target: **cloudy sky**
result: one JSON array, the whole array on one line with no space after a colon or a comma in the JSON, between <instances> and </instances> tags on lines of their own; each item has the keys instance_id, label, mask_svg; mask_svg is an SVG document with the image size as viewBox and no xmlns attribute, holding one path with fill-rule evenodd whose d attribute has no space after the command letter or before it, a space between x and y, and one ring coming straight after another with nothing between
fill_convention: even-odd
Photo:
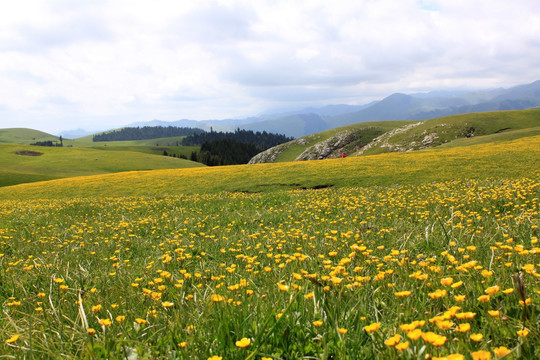
<instances>
[{"instance_id":1,"label":"cloudy sky","mask_svg":"<svg viewBox=\"0 0 540 360\"><path fill-rule=\"evenodd\" d=\"M540 7L537 0L287 0L263 1L169 0L135 1L18 0L3 3L0 18L0 128L29 127L54 133L72 129L102 130L122 126L135 121L193 119L197 120L246 117L268 111L338 104L362 104L385 97L395 92L411 93L445 89L478 89L513 86L540 80Z\"/></svg>"}]
</instances>

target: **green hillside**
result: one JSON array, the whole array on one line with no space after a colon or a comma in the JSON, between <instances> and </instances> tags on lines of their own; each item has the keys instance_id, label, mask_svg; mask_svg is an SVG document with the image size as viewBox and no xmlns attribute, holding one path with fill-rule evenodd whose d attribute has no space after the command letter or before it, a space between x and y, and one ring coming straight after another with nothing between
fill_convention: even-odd
<instances>
[{"instance_id":1,"label":"green hillside","mask_svg":"<svg viewBox=\"0 0 540 360\"><path fill-rule=\"evenodd\" d=\"M520 110L516 111L507 111L464 114L431 119L419 122L414 122L402 131L389 132L373 143L359 151L356 155L365 155L385 152L418 150L435 147L453 142L459 139L472 139L495 134L499 134L518 130L535 128L540 126L540 110ZM515 136L527 136L529 132L516 132ZM455 144L465 144L467 140L463 140ZM489 138L484 140L489 141Z\"/></svg>"},{"instance_id":2,"label":"green hillside","mask_svg":"<svg viewBox=\"0 0 540 360\"><path fill-rule=\"evenodd\" d=\"M344 153L348 156L370 155L388 152L403 152L433 148L444 145L445 147L460 146L515 139L522 137L536 135L540 126L540 110L535 108L530 110L504 111L466 114L443 117L419 121L386 121L362 123L346 126L303 137L270 149L252 158L251 163L257 163L291 161L338 158Z\"/></svg>"},{"instance_id":3,"label":"green hillside","mask_svg":"<svg viewBox=\"0 0 540 360\"><path fill-rule=\"evenodd\" d=\"M278 146L269 150L269 154L275 155L275 161L259 161L262 162L280 162L295 161L303 153L312 146L326 142L339 141L344 143L343 147L338 147L339 151L335 155L329 158L338 157L343 152L349 154L358 148L367 144L376 137L395 128L403 126L411 122L408 121L381 121L379 122L373 122L359 123L329 130L315 134L306 136Z\"/></svg>"},{"instance_id":4,"label":"green hillside","mask_svg":"<svg viewBox=\"0 0 540 360\"><path fill-rule=\"evenodd\" d=\"M34 143L38 141L58 141L59 138L50 134L40 131L31 129L23 128L7 128L5 129L0 129L0 143L8 143L29 144Z\"/></svg>"},{"instance_id":5,"label":"green hillside","mask_svg":"<svg viewBox=\"0 0 540 360\"><path fill-rule=\"evenodd\" d=\"M203 165L195 162L164 156L159 156L133 151L117 150L112 152L113 148L102 150L86 148L64 147L43 147L13 144L0 144L0 186L3 186L68 177L93 175L138 170L167 169L198 167Z\"/></svg>"}]
</instances>

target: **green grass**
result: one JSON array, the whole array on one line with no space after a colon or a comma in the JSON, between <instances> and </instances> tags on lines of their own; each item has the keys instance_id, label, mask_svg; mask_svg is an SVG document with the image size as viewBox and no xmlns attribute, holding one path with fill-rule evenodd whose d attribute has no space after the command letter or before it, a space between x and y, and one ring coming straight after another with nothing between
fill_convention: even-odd
<instances>
[{"instance_id":1,"label":"green grass","mask_svg":"<svg viewBox=\"0 0 540 360\"><path fill-rule=\"evenodd\" d=\"M511 140L515 140L520 138L540 135L540 127L533 127L529 128L514 130L509 130L499 133L481 136L469 137L462 138L456 139L445 144L440 145L440 148L447 148L464 146L485 144L492 143L502 142Z\"/></svg>"},{"instance_id":2,"label":"green grass","mask_svg":"<svg viewBox=\"0 0 540 360\"><path fill-rule=\"evenodd\" d=\"M0 353L9 358L70 359L122 359L127 357L145 359L207 359L217 355L226 359L412 359L442 357L458 353L470 360L472 353L483 349L493 355L503 346L512 353L506 358L538 359L540 291L537 269L540 182L536 179L446 181L429 184L284 191L255 194L232 193L156 196L109 197L98 195L82 198L0 201ZM524 313L513 277L520 271L529 303ZM416 321L424 337L415 338L403 328ZM384 342L397 334L403 351ZM241 339L250 344L243 349L236 345ZM481 334L480 342L471 340L470 334ZM367 332L371 324L380 324L375 332ZM492 294L486 302L479 301L488 292ZM524 329L529 332L525 338L517 334ZM432 344L436 333L440 345ZM493 317L487 311L499 311Z\"/></svg>"},{"instance_id":3,"label":"green grass","mask_svg":"<svg viewBox=\"0 0 540 360\"><path fill-rule=\"evenodd\" d=\"M225 359L425 359L459 354L469 360L476 351L487 351L494 360L503 351L511 352L504 359L539 358L540 284L538 273L540 194L540 136L506 133L489 143L404 153L395 153L319 161L129 172L62 179L0 188L0 353L7 358L70 359L208 359L216 355ZM147 156L152 159L178 160L141 153L77 148L39 148L21 145L1 145L7 154L16 149L44 150L44 156L24 160L48 162L55 170L70 151L83 163L102 153L105 157ZM413 323L424 335L417 338L409 330ZM399 334L398 347L387 341ZM470 339L472 334L482 336L478 341ZM242 339L246 347L236 345Z\"/></svg>"},{"instance_id":4,"label":"green grass","mask_svg":"<svg viewBox=\"0 0 540 360\"><path fill-rule=\"evenodd\" d=\"M38 141L58 141L59 138L50 134L36 130L24 128L8 128L4 129L0 129L0 143L10 143L29 144L34 143Z\"/></svg>"},{"instance_id":5,"label":"green grass","mask_svg":"<svg viewBox=\"0 0 540 360\"><path fill-rule=\"evenodd\" d=\"M89 146L89 148L107 151L130 151L139 152L156 155L163 155L165 150L169 156L174 155L180 156L181 155L185 156L189 159L193 151L198 152L200 151L200 146L166 146L168 145L160 146L132 145L120 145L112 144L114 145L96 146Z\"/></svg>"},{"instance_id":6,"label":"green grass","mask_svg":"<svg viewBox=\"0 0 540 360\"><path fill-rule=\"evenodd\" d=\"M473 134L475 138L500 133L519 130L536 128L540 126L540 110L520 110L518 111L504 111L467 114L443 117L422 121L420 125L411 128L404 132L398 133L388 138L384 143L391 146L403 149L409 149L414 150L422 148L424 139L429 135L436 134L436 137L429 146L434 147L449 143L461 138L465 138L469 134ZM390 151L388 146L383 147L381 143L362 153L365 155L377 154ZM518 132L513 135L529 135L526 133L522 133ZM465 139L457 144L467 143ZM480 139L478 143L483 142Z\"/></svg>"},{"instance_id":7,"label":"green grass","mask_svg":"<svg viewBox=\"0 0 540 360\"><path fill-rule=\"evenodd\" d=\"M139 152L119 150L115 151L107 150L108 151L87 148L51 147L42 147L25 145L5 144L0 144L0 186L4 186L69 177L94 175L126 171L159 169L184 168L202 166L202 164L175 158L146 154ZM42 156L34 156L18 155L17 151L30 151L42 153Z\"/></svg>"},{"instance_id":8,"label":"green grass","mask_svg":"<svg viewBox=\"0 0 540 360\"><path fill-rule=\"evenodd\" d=\"M429 150L403 153L391 153L378 155L316 161L262 164L134 172L68 179L59 179L52 183L22 184L14 187L0 188L0 198L22 199L27 198L56 198L96 196L118 196L152 194L156 195L171 194L216 193L221 191L238 192L265 192L285 189L360 186L403 184L420 184L435 181L461 180L466 179L511 178L523 176L538 176L538 160L540 156L540 135L509 141L471 146Z\"/></svg>"}]
</instances>

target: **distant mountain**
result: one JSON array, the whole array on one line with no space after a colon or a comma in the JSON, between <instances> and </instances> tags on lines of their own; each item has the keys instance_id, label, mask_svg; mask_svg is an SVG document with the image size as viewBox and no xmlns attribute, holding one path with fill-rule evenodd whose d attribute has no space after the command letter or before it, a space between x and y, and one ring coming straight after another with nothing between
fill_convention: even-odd
<instances>
[{"instance_id":1,"label":"distant mountain","mask_svg":"<svg viewBox=\"0 0 540 360\"><path fill-rule=\"evenodd\" d=\"M74 139L86 136L92 135L94 132L93 132L78 128L78 129L62 131L59 135L60 136L67 139Z\"/></svg>"},{"instance_id":2,"label":"distant mountain","mask_svg":"<svg viewBox=\"0 0 540 360\"><path fill-rule=\"evenodd\" d=\"M302 134L324 131L328 129L328 124L321 116L314 114L300 114L296 115L285 116L275 119L270 119L242 125L241 128L254 131L264 131L291 136L297 138L305 135Z\"/></svg>"},{"instance_id":3,"label":"distant mountain","mask_svg":"<svg viewBox=\"0 0 540 360\"><path fill-rule=\"evenodd\" d=\"M187 119L170 122L158 120L131 124L127 126L164 126L197 127L207 130L226 131L233 131L238 128L247 130L272 132L297 138L334 128L362 122L397 120L421 120L444 116L478 112L508 110L519 110L540 107L540 80L530 84L522 85L506 89L502 88L470 92L456 91L434 91L427 93L408 94L396 93L378 101L363 105L348 105L342 104L263 114L258 116L241 119L212 120L196 121Z\"/></svg>"},{"instance_id":4,"label":"distant mountain","mask_svg":"<svg viewBox=\"0 0 540 360\"><path fill-rule=\"evenodd\" d=\"M327 116L336 116L354 112L358 111L371 106L377 103L379 101L374 101L367 104L361 105L348 105L344 104L332 105L328 105L321 107L312 107L304 108L299 110L295 110L273 113L262 114L257 118L266 120L280 118L293 115L309 114L313 114L318 115L322 117Z\"/></svg>"},{"instance_id":5,"label":"distant mountain","mask_svg":"<svg viewBox=\"0 0 540 360\"><path fill-rule=\"evenodd\" d=\"M530 84L518 86L508 89L500 89L472 92L447 97L441 96L427 96L423 93L419 96L400 94L394 94L367 108L359 111L326 119L331 127L338 127L361 122L384 120L421 120L444 116L480 112L508 110L519 110L540 107L540 80Z\"/></svg>"}]
</instances>

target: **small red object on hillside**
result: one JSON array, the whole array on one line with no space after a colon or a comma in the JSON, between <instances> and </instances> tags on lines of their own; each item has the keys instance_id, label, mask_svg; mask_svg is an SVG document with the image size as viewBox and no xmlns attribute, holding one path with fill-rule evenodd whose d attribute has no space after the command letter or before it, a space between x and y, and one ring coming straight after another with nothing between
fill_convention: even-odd
<instances>
[{"instance_id":1,"label":"small red object on hillside","mask_svg":"<svg viewBox=\"0 0 540 360\"><path fill-rule=\"evenodd\" d=\"M346 154L344 153L342 153L342 158L345 158L346 156Z\"/></svg>"}]
</instances>

